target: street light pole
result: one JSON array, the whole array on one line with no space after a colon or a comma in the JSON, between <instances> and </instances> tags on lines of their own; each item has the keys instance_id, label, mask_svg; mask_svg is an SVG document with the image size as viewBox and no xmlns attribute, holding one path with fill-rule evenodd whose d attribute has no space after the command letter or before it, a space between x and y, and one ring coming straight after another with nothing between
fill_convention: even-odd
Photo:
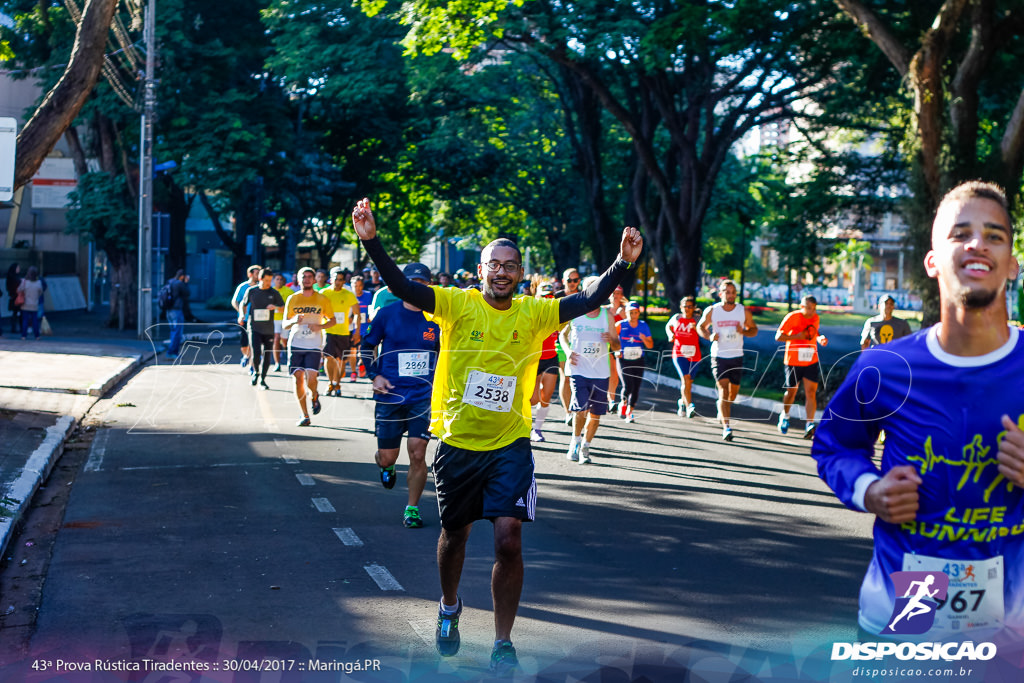
<instances>
[{"instance_id":1,"label":"street light pole","mask_svg":"<svg viewBox=\"0 0 1024 683\"><path fill-rule=\"evenodd\" d=\"M155 109L155 54L156 50L155 29L155 0L148 0L144 25L144 39L146 48L146 61L144 77L144 104L141 122L139 197L139 227L137 295L137 333L139 339L145 339L152 322L153 275L152 270L152 211L153 165L152 149L153 141L153 120Z\"/></svg>"}]
</instances>

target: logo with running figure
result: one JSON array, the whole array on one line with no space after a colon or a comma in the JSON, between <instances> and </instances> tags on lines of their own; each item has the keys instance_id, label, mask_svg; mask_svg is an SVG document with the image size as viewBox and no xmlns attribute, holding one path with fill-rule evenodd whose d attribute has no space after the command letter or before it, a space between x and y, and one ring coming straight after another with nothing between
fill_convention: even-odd
<instances>
[{"instance_id":1,"label":"logo with running figure","mask_svg":"<svg viewBox=\"0 0 1024 683\"><path fill-rule=\"evenodd\" d=\"M943 572L921 571L899 571L891 574L896 597L894 608L888 625L881 633L885 635L918 635L926 633L933 625L938 607L945 602L949 585L949 576Z\"/></svg>"},{"instance_id":2,"label":"logo with running figure","mask_svg":"<svg viewBox=\"0 0 1024 683\"><path fill-rule=\"evenodd\" d=\"M471 341L478 342L483 342L484 333L483 331L473 330L470 336Z\"/></svg>"}]
</instances>

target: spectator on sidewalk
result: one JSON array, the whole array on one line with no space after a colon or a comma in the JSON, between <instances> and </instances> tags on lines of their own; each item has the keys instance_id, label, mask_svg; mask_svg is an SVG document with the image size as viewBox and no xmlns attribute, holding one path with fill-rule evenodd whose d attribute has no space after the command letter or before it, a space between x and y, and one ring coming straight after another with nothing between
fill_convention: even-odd
<instances>
[{"instance_id":1,"label":"spectator on sidewalk","mask_svg":"<svg viewBox=\"0 0 1024 683\"><path fill-rule=\"evenodd\" d=\"M188 277L184 270L178 269L173 277L168 281L173 299L170 306L166 311L167 319L170 326L170 339L166 351L167 358L173 359L177 357L184 339L184 327L186 311L190 295L189 289L187 285Z\"/></svg>"},{"instance_id":2,"label":"spectator on sidewalk","mask_svg":"<svg viewBox=\"0 0 1024 683\"><path fill-rule=\"evenodd\" d=\"M38 313L42 303L44 289L38 275L38 269L34 266L30 266L25 277L18 286L16 293L24 294L24 301L21 307L21 336L23 340L27 338L27 332L31 328L34 334L34 338L38 339L40 335L40 319Z\"/></svg>"},{"instance_id":3,"label":"spectator on sidewalk","mask_svg":"<svg viewBox=\"0 0 1024 683\"><path fill-rule=\"evenodd\" d=\"M8 270L6 280L6 288L8 295L8 307L12 314L11 325L11 330L12 334L17 333L20 328L21 307L14 304L18 288L22 280L19 263L12 263Z\"/></svg>"}]
</instances>

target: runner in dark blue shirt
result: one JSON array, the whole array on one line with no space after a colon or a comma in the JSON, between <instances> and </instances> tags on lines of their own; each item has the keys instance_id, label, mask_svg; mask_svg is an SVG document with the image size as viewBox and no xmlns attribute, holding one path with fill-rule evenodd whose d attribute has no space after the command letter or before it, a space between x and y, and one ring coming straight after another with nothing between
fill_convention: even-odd
<instances>
[{"instance_id":1,"label":"runner in dark blue shirt","mask_svg":"<svg viewBox=\"0 0 1024 683\"><path fill-rule=\"evenodd\" d=\"M389 490L396 482L395 464L398 458L402 436L408 431L407 447L410 460L408 475L408 504L405 510L403 522L407 528L418 528L423 526L418 507L427 476L425 458L427 444L430 438L431 391L441 331L437 324L426 320L422 311L408 303L397 302L380 309L368 327L362 346L362 356L368 360L379 345L379 353L369 366L368 372L376 399L375 418L378 449L375 456L383 486ZM402 271L411 280L429 285L431 280L429 268L420 263L411 263Z\"/></svg>"}]
</instances>

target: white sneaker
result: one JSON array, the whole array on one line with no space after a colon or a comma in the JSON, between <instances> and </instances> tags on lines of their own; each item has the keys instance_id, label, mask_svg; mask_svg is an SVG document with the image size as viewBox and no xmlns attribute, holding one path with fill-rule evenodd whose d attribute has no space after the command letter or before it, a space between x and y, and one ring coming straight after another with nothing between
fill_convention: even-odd
<instances>
[{"instance_id":1,"label":"white sneaker","mask_svg":"<svg viewBox=\"0 0 1024 683\"><path fill-rule=\"evenodd\" d=\"M688 418L693 418L696 414L696 409L694 403L690 403L687 408L686 414Z\"/></svg>"},{"instance_id":2,"label":"white sneaker","mask_svg":"<svg viewBox=\"0 0 1024 683\"><path fill-rule=\"evenodd\" d=\"M545 442L546 440L541 430L532 429L530 439L534 442Z\"/></svg>"},{"instance_id":3,"label":"white sneaker","mask_svg":"<svg viewBox=\"0 0 1024 683\"><path fill-rule=\"evenodd\" d=\"M576 461L579 459L580 443L573 440L570 444L566 455L569 461Z\"/></svg>"},{"instance_id":4,"label":"white sneaker","mask_svg":"<svg viewBox=\"0 0 1024 683\"><path fill-rule=\"evenodd\" d=\"M579 451L579 464L589 464L592 462L589 453L589 444L583 443Z\"/></svg>"},{"instance_id":5,"label":"white sneaker","mask_svg":"<svg viewBox=\"0 0 1024 683\"><path fill-rule=\"evenodd\" d=\"M679 399L677 402L677 416L683 417L686 411L685 403L683 399Z\"/></svg>"},{"instance_id":6,"label":"white sneaker","mask_svg":"<svg viewBox=\"0 0 1024 683\"><path fill-rule=\"evenodd\" d=\"M574 416L575 414L571 412L567 412L566 416L563 423L567 426L571 426L573 424Z\"/></svg>"},{"instance_id":7,"label":"white sneaker","mask_svg":"<svg viewBox=\"0 0 1024 683\"><path fill-rule=\"evenodd\" d=\"M627 423L631 423L635 422L634 414L631 410L630 412L628 412L626 417L625 420Z\"/></svg>"}]
</instances>

